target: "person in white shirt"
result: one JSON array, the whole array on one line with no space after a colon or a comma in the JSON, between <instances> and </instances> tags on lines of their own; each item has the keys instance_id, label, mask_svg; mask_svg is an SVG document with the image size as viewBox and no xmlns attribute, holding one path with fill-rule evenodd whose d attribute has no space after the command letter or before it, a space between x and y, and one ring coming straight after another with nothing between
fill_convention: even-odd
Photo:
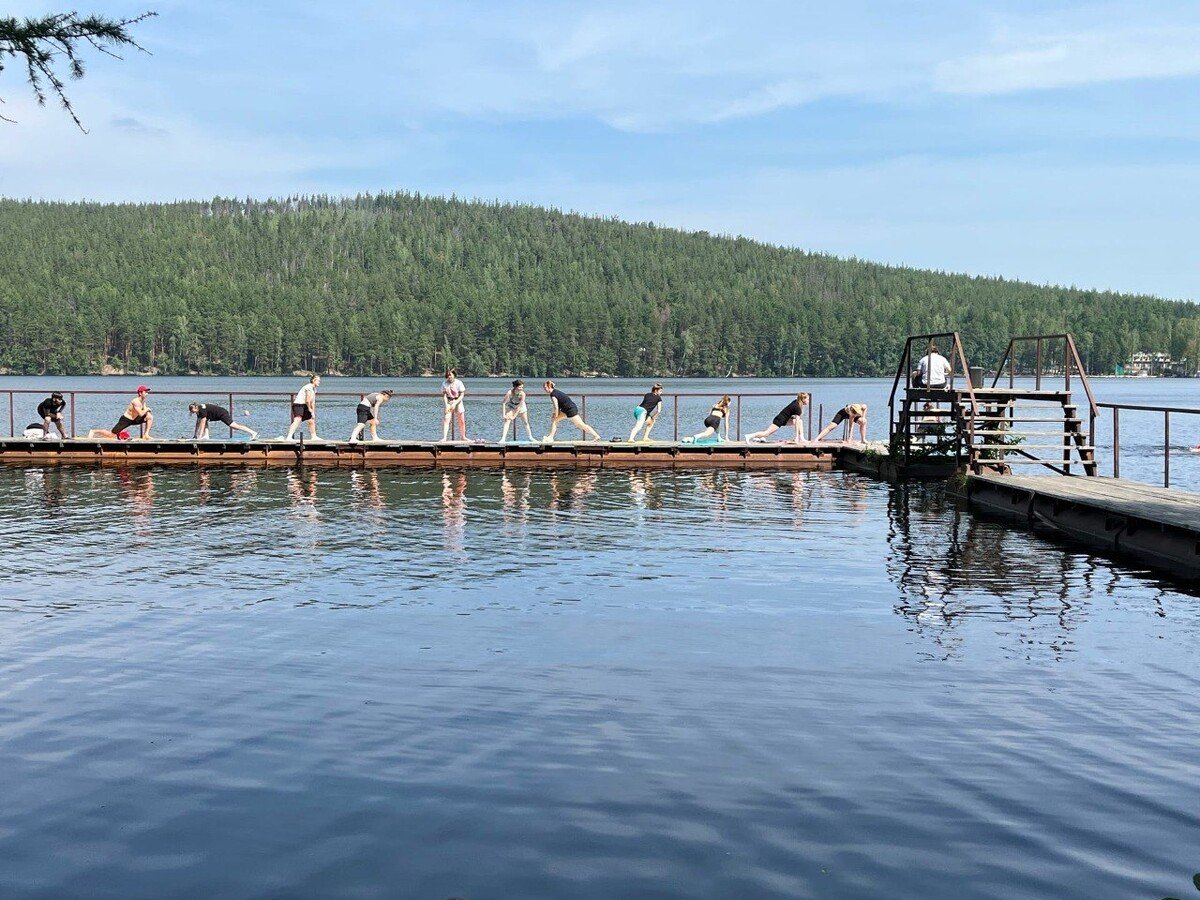
<instances>
[{"instance_id":1,"label":"person in white shirt","mask_svg":"<svg viewBox=\"0 0 1200 900\"><path fill-rule=\"evenodd\" d=\"M290 441L301 423L306 421L311 439L317 440L315 414L316 390L320 383L320 375L313 375L306 384L302 386L293 398L291 407L292 419L286 439Z\"/></svg>"},{"instance_id":2,"label":"person in white shirt","mask_svg":"<svg viewBox=\"0 0 1200 900\"><path fill-rule=\"evenodd\" d=\"M448 440L451 432L451 422L453 418L457 421L460 440L467 440L464 399L466 391L465 385L459 380L455 369L451 368L446 373L442 388L444 407L443 432L442 441Z\"/></svg>"},{"instance_id":3,"label":"person in white shirt","mask_svg":"<svg viewBox=\"0 0 1200 900\"><path fill-rule=\"evenodd\" d=\"M947 379L953 370L949 361L939 353L936 344L931 342L927 353L918 363L918 382L917 386L934 389L945 389L947 385Z\"/></svg>"}]
</instances>

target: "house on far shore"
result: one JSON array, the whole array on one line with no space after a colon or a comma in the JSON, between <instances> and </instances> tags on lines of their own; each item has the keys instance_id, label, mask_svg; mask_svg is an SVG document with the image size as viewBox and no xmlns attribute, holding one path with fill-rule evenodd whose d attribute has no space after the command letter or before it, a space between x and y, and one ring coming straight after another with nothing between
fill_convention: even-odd
<instances>
[{"instance_id":1,"label":"house on far shore","mask_svg":"<svg viewBox=\"0 0 1200 900\"><path fill-rule=\"evenodd\" d=\"M1194 374L1188 368L1186 359L1172 360L1169 354L1162 352L1136 352L1131 355L1128 363L1124 366L1117 366L1116 374L1129 376L1152 377L1186 377Z\"/></svg>"}]
</instances>

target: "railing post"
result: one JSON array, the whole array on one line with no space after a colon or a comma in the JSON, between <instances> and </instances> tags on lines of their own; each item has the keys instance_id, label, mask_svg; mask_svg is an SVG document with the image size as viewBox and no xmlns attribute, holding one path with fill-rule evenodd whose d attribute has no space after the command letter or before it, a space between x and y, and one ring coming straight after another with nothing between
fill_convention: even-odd
<instances>
[{"instance_id":1,"label":"railing post","mask_svg":"<svg viewBox=\"0 0 1200 900\"><path fill-rule=\"evenodd\" d=\"M1009 357L1009 388L1012 389L1015 385L1015 347L1013 347Z\"/></svg>"},{"instance_id":2,"label":"railing post","mask_svg":"<svg viewBox=\"0 0 1200 900\"><path fill-rule=\"evenodd\" d=\"M1164 448L1163 452L1164 458L1164 487L1169 489L1170 483L1170 411L1164 411Z\"/></svg>"},{"instance_id":3,"label":"railing post","mask_svg":"<svg viewBox=\"0 0 1200 900\"><path fill-rule=\"evenodd\" d=\"M736 428L737 440L741 440L742 434L742 396L740 393L736 395L737 404L736 411Z\"/></svg>"},{"instance_id":4,"label":"railing post","mask_svg":"<svg viewBox=\"0 0 1200 900\"><path fill-rule=\"evenodd\" d=\"M15 404L14 393L11 389L8 393L9 395L10 417L10 437L15 437Z\"/></svg>"},{"instance_id":5,"label":"railing post","mask_svg":"<svg viewBox=\"0 0 1200 900\"><path fill-rule=\"evenodd\" d=\"M672 395L673 399L673 440L678 441L679 439L679 396L677 393Z\"/></svg>"},{"instance_id":6,"label":"railing post","mask_svg":"<svg viewBox=\"0 0 1200 900\"><path fill-rule=\"evenodd\" d=\"M1113 477L1116 479L1120 478L1120 429L1119 408L1115 406L1113 408Z\"/></svg>"},{"instance_id":7,"label":"railing post","mask_svg":"<svg viewBox=\"0 0 1200 900\"><path fill-rule=\"evenodd\" d=\"M587 420L587 394L582 395L581 412L582 417L585 423Z\"/></svg>"},{"instance_id":8,"label":"railing post","mask_svg":"<svg viewBox=\"0 0 1200 900\"><path fill-rule=\"evenodd\" d=\"M1040 391L1042 383L1043 355L1043 340L1039 336L1036 341L1036 376L1035 389Z\"/></svg>"},{"instance_id":9,"label":"railing post","mask_svg":"<svg viewBox=\"0 0 1200 900\"><path fill-rule=\"evenodd\" d=\"M1064 340L1064 362L1065 384L1065 389L1069 392L1071 388L1071 360L1070 347L1065 337Z\"/></svg>"},{"instance_id":10,"label":"railing post","mask_svg":"<svg viewBox=\"0 0 1200 900\"><path fill-rule=\"evenodd\" d=\"M76 425L76 392L71 390L70 395L71 438L73 439L77 436Z\"/></svg>"},{"instance_id":11,"label":"railing post","mask_svg":"<svg viewBox=\"0 0 1200 900\"><path fill-rule=\"evenodd\" d=\"M229 409L232 421L237 421L237 414L234 405L234 396L231 391L228 395ZM232 439L234 434L234 430L231 424L228 430L230 439Z\"/></svg>"}]
</instances>

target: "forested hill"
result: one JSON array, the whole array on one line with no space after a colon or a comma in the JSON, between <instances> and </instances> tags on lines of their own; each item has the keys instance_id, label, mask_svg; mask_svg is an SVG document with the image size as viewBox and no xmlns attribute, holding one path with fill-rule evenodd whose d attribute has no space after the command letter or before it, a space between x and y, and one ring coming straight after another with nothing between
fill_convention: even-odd
<instances>
[{"instance_id":1,"label":"forested hill","mask_svg":"<svg viewBox=\"0 0 1200 900\"><path fill-rule=\"evenodd\" d=\"M0 367L19 373L98 372L105 366L170 373L277 373L298 370L352 374L408 374L455 364L466 375L509 372L535 376L595 371L623 375L854 375L893 372L904 335L928 330L961 330L974 362L994 366L1010 335L1072 330L1092 371L1108 371L1135 350L1163 350L1195 360L1200 340L1200 308L1195 304L883 266L725 238L518 206L396 195L339 199L317 197L268 202L234 200L140 205L71 204L0 201Z\"/></svg>"}]
</instances>

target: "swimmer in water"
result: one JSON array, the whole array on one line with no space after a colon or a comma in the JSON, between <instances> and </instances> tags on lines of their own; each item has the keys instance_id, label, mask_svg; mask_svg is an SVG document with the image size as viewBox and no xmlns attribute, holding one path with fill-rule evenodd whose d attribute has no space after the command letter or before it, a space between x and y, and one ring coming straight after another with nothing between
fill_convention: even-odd
<instances>
[{"instance_id":1,"label":"swimmer in water","mask_svg":"<svg viewBox=\"0 0 1200 900\"><path fill-rule=\"evenodd\" d=\"M633 411L635 423L629 437L629 441L636 441L639 432L644 428L642 440L649 440L651 431L661 410L662 384L654 384L649 392L644 395L639 405L635 407Z\"/></svg>"},{"instance_id":2,"label":"swimmer in water","mask_svg":"<svg viewBox=\"0 0 1200 900\"><path fill-rule=\"evenodd\" d=\"M794 443L799 444L804 438L803 414L810 401L810 395L805 392L801 392L773 418L771 424L764 430L746 435L746 440L750 442L765 442L773 433L789 424L794 425L795 431Z\"/></svg>"}]
</instances>

